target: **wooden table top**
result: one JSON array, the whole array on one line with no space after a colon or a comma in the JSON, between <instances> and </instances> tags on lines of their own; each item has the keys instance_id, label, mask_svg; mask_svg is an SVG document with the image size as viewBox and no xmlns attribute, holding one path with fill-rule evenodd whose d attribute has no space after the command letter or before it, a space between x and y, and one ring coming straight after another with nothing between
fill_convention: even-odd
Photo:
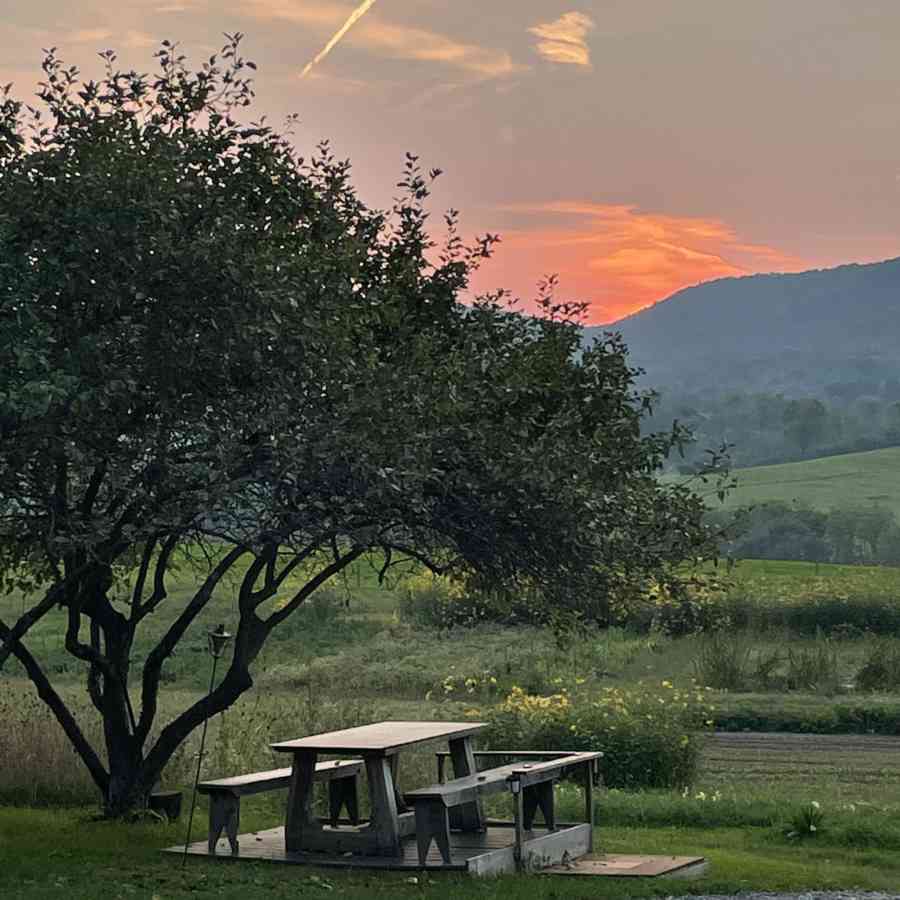
<instances>
[{"instance_id":1,"label":"wooden table top","mask_svg":"<svg viewBox=\"0 0 900 900\"><path fill-rule=\"evenodd\" d=\"M310 736L295 740L271 744L273 750L283 752L306 750L327 753L373 754L388 754L408 746L428 741L443 739L449 740L463 738L474 734L486 727L486 723L464 722L383 721L376 723Z\"/></svg>"}]
</instances>

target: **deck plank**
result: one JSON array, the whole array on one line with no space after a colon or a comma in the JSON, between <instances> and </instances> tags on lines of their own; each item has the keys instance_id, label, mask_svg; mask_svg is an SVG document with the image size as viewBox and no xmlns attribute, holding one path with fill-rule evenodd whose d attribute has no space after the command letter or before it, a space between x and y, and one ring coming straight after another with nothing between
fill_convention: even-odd
<instances>
[{"instance_id":1,"label":"deck plank","mask_svg":"<svg viewBox=\"0 0 900 900\"><path fill-rule=\"evenodd\" d=\"M218 844L216 854L210 854L205 840L188 845L188 855L234 861L247 860L266 860L279 863L360 869L401 870L420 870L415 837L404 839L401 845L402 856L392 857L338 855L326 853L286 852L283 826L239 835L239 853L232 857L227 841L223 839ZM484 833L452 832L450 846L451 864L445 865L436 846L431 847L426 859L426 869L432 868L447 871L467 871L470 860L509 848L513 844L514 833L511 827L490 825ZM535 828L529 836L538 837L549 834L544 828ZM166 852L184 853L182 845L166 848Z\"/></svg>"}]
</instances>

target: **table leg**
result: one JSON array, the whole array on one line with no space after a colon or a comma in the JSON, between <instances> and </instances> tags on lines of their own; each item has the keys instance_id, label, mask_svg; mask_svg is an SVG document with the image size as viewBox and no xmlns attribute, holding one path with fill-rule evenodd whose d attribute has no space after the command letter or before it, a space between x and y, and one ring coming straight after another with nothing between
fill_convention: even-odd
<instances>
[{"instance_id":1,"label":"table leg","mask_svg":"<svg viewBox=\"0 0 900 900\"><path fill-rule=\"evenodd\" d=\"M305 831L319 830L318 824L313 815L312 804L317 755L316 751L300 750L293 753L293 764L286 815L285 834L286 851L298 851L303 849L303 836Z\"/></svg>"},{"instance_id":2,"label":"table leg","mask_svg":"<svg viewBox=\"0 0 900 900\"><path fill-rule=\"evenodd\" d=\"M371 827L375 835L376 853L381 856L401 856L401 843L396 798L390 760L383 756L366 756L365 760L371 801Z\"/></svg>"},{"instance_id":3,"label":"table leg","mask_svg":"<svg viewBox=\"0 0 900 900\"><path fill-rule=\"evenodd\" d=\"M396 806L399 813L406 812L408 808L405 803L399 785L398 771L399 765L399 754L395 753L389 757L390 764L390 768L393 784Z\"/></svg>"},{"instance_id":4,"label":"table leg","mask_svg":"<svg viewBox=\"0 0 900 900\"><path fill-rule=\"evenodd\" d=\"M593 833L595 822L593 790L593 761L589 761L584 766L584 780L585 820L589 826L590 830L589 847L593 850Z\"/></svg>"},{"instance_id":5,"label":"table leg","mask_svg":"<svg viewBox=\"0 0 900 900\"><path fill-rule=\"evenodd\" d=\"M449 748L454 777L462 777L476 773L476 769L473 746L470 737L449 740ZM459 806L451 810L451 826L456 827L463 831L474 832L481 832L485 830L483 813L481 801L477 800Z\"/></svg>"}]
</instances>

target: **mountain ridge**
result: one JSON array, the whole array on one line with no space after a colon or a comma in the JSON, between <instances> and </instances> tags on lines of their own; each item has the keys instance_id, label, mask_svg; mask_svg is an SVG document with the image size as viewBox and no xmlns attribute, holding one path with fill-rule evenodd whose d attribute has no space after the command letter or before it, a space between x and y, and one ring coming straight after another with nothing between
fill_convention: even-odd
<instances>
[{"instance_id":1,"label":"mountain ridge","mask_svg":"<svg viewBox=\"0 0 900 900\"><path fill-rule=\"evenodd\" d=\"M797 395L818 395L830 381L889 378L900 374L900 256L875 263L851 263L797 273L767 273L722 278L685 288L654 304L607 325L586 327L585 341L607 331L619 331L629 347L631 362L647 372L641 382L652 387L671 387L693 392L712 379L722 389L782 391Z\"/></svg>"}]
</instances>

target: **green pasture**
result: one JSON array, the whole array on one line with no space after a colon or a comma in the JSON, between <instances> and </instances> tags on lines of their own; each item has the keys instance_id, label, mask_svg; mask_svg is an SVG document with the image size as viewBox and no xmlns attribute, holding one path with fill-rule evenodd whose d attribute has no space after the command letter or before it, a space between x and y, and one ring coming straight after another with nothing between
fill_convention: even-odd
<instances>
[{"instance_id":1,"label":"green pasture","mask_svg":"<svg viewBox=\"0 0 900 900\"><path fill-rule=\"evenodd\" d=\"M880 598L900 602L900 567L844 565L798 561L770 560L739 560L726 574L723 567L721 571L735 587L747 596L764 601L801 601L809 599L831 597L864 598Z\"/></svg>"},{"instance_id":2,"label":"green pasture","mask_svg":"<svg viewBox=\"0 0 900 900\"><path fill-rule=\"evenodd\" d=\"M900 479L896 476L900 469L900 446L875 451L847 454L779 465L763 466L734 470L738 487L726 497L726 507L754 505L772 501L792 502L797 501L817 509L826 510L838 507L868 506L874 504L884 506L900 518Z\"/></svg>"}]
</instances>

